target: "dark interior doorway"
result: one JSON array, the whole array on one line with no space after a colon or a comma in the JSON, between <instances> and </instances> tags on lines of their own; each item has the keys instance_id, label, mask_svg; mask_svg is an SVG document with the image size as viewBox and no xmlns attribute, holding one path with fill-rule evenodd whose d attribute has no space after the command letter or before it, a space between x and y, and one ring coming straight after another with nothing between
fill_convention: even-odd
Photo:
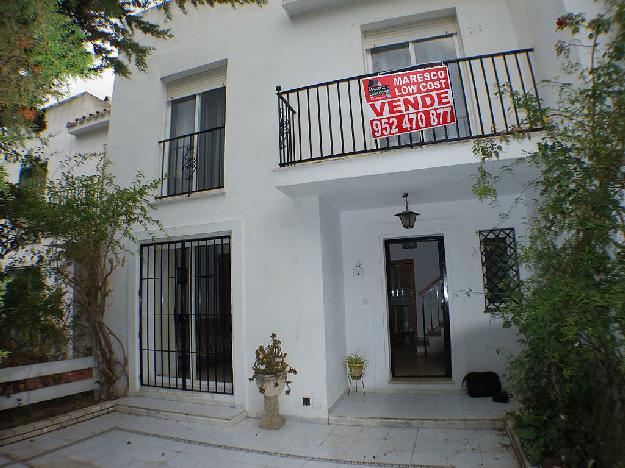
<instances>
[{"instance_id":1,"label":"dark interior doorway","mask_svg":"<svg viewBox=\"0 0 625 468\"><path fill-rule=\"evenodd\" d=\"M385 240L388 305L389 303L389 327L391 351L391 369L393 378L451 377L451 355L449 334L449 314L446 291L446 278L444 244L442 235Z\"/></svg>"}]
</instances>

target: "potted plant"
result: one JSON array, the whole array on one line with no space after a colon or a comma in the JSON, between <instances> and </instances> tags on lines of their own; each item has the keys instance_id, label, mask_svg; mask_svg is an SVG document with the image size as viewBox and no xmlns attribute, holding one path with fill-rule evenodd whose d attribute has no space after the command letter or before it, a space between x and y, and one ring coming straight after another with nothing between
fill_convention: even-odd
<instances>
[{"instance_id":1,"label":"potted plant","mask_svg":"<svg viewBox=\"0 0 625 468\"><path fill-rule=\"evenodd\" d=\"M262 345L258 347L255 353L255 361L252 368L253 374L249 380L256 381L259 391L264 397L264 403L265 413L260 422L260 427L267 429L279 429L284 423L284 419L279 413L279 404L278 397L286 387L286 395L289 395L291 391L290 387L291 381L287 379L289 374L297 374L296 369L292 368L286 361L287 353L283 352L281 348L281 341L277 339L277 335L272 332L270 343L265 346Z\"/></svg>"},{"instance_id":2,"label":"potted plant","mask_svg":"<svg viewBox=\"0 0 625 468\"><path fill-rule=\"evenodd\" d=\"M368 362L365 355L357 351L347 355L345 359L349 372L350 378L353 380L360 380L362 377L365 369Z\"/></svg>"}]
</instances>

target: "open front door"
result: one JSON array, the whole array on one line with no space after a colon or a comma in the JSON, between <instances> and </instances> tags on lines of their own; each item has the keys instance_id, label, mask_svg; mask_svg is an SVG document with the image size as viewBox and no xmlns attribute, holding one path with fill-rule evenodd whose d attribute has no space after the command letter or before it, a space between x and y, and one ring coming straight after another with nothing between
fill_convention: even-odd
<instances>
[{"instance_id":1,"label":"open front door","mask_svg":"<svg viewBox=\"0 0 625 468\"><path fill-rule=\"evenodd\" d=\"M393 239L385 241L389 314L389 329L392 378L447 377L451 377L451 355L449 335L449 315L446 290L446 277L443 238L438 236L404 239Z\"/></svg>"}]
</instances>

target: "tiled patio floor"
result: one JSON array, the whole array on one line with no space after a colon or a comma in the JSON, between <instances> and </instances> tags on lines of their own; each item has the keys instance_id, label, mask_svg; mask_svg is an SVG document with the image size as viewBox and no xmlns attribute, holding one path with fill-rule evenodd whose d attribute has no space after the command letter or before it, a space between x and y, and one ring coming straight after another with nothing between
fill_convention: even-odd
<instances>
[{"instance_id":1,"label":"tiled patio floor","mask_svg":"<svg viewBox=\"0 0 625 468\"><path fill-rule=\"evenodd\" d=\"M246 419L231 427L194 423L177 422L145 416L137 416L115 412L37 437L0 448L0 466L23 467L143 467L154 466L177 467L236 467L240 468L283 467L328 468L346 466L406 466L517 467L516 462L505 433L494 430L388 428L328 425L289 421L280 431L260 430L256 419Z\"/></svg>"}]
</instances>

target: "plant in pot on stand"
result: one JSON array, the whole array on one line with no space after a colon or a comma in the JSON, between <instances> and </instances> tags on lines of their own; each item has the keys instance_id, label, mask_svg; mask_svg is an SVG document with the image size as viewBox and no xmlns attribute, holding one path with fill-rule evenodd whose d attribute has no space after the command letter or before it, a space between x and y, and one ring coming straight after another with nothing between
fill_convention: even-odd
<instances>
[{"instance_id":1,"label":"plant in pot on stand","mask_svg":"<svg viewBox=\"0 0 625 468\"><path fill-rule=\"evenodd\" d=\"M265 346L262 345L258 347L255 353L255 361L252 368L253 374L249 381L255 381L260 392L264 397L264 403L265 413L259 424L261 428L270 429L280 429L284 423L284 419L279 413L279 404L278 397L286 387L286 395L290 394L290 384L292 383L288 378L289 374L295 375L298 372L286 362L287 353L282 352L281 345L281 341L277 339L276 333L272 333L270 343Z\"/></svg>"},{"instance_id":2,"label":"plant in pot on stand","mask_svg":"<svg viewBox=\"0 0 625 468\"><path fill-rule=\"evenodd\" d=\"M365 370L368 362L365 355L357 351L346 356L345 361L348 369L349 375L349 380L356 382L356 391L357 389L357 382L360 381L364 392L364 384L362 381Z\"/></svg>"}]
</instances>

